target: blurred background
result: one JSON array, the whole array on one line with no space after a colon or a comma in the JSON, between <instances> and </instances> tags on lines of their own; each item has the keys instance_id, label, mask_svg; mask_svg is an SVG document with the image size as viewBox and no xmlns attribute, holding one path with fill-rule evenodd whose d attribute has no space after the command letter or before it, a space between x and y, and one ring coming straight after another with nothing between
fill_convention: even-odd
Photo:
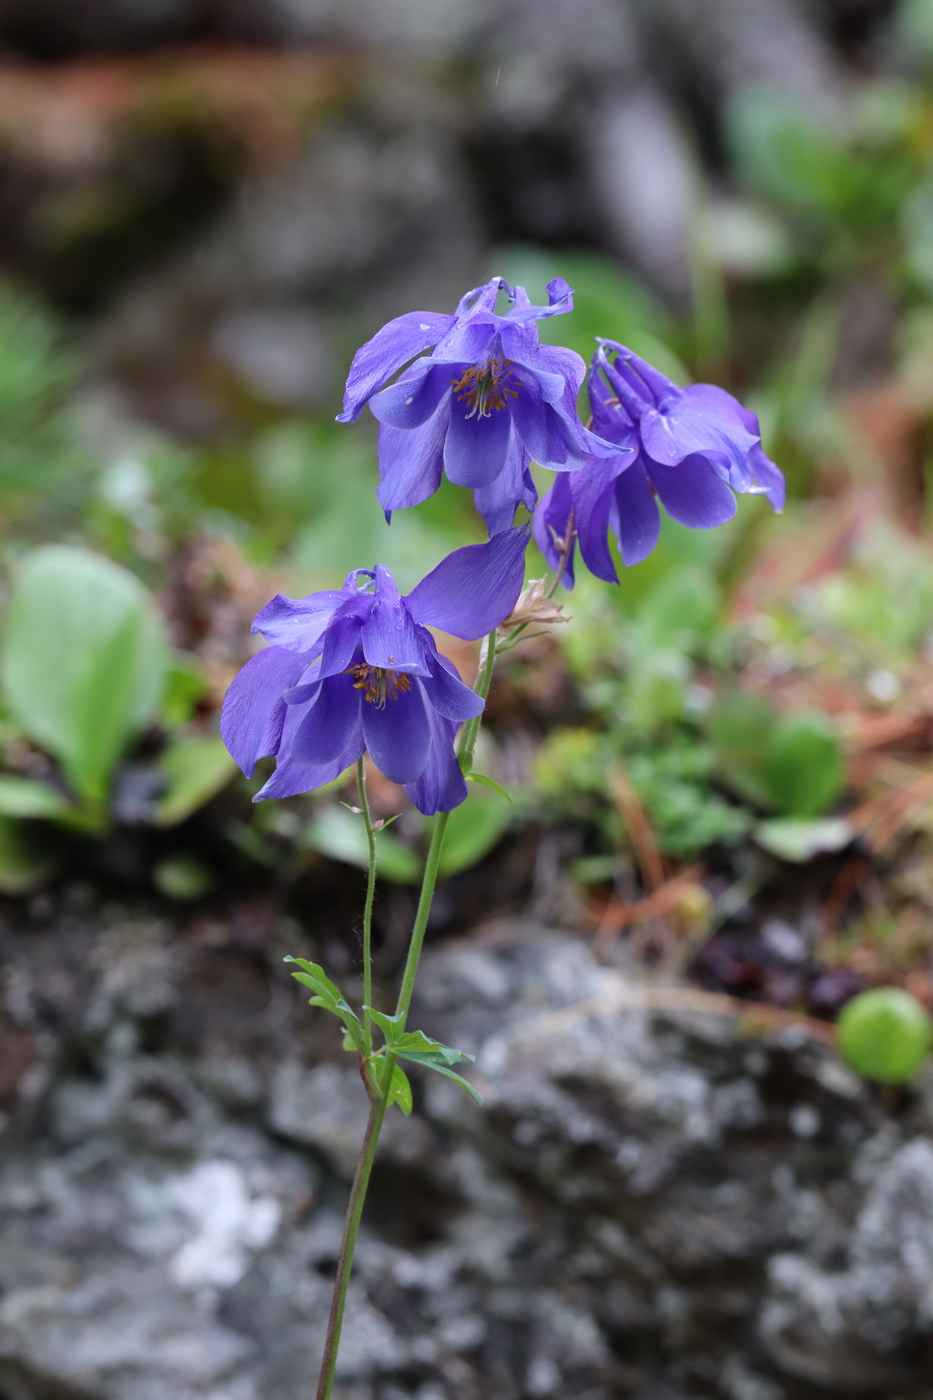
<instances>
[{"instance_id":1,"label":"blurred background","mask_svg":"<svg viewBox=\"0 0 933 1400\"><path fill-rule=\"evenodd\" d=\"M706 535L666 524L658 550L614 589L584 577L564 604L572 620L512 652L498 671L480 763L514 798L479 789L451 820L419 1009L427 1029L474 1052L488 1111L419 1082L413 1119L388 1130L338 1384L341 1400L472 1400L481 1396L659 1400L928 1400L933 1309L933 1120L929 1086L877 1089L850 1075L827 1048L838 1011L862 989L892 984L933 1005L933 0L82 0L0 0L0 1143L0 1400L286 1400L306 1394L320 1344L344 1201L365 1113L356 1070L287 984L282 955L314 957L354 992L365 846L345 787L259 807L218 740L223 691L250 653L250 618L275 590L299 596L379 559L409 588L449 550L484 536L466 495L450 488L386 526L376 502L375 424L334 425L352 352L386 320L411 308L450 311L465 290L499 273L540 301L552 276L576 288L576 312L541 324L542 337L590 355L595 334L622 340L678 382L717 381L753 408L790 489L783 518L749 497L730 526ZM406 942L423 856L423 822L398 788L373 774L375 814L402 816L382 838L376 921L378 979L388 997ZM450 641L449 653L470 677L476 649Z\"/></svg>"}]
</instances>

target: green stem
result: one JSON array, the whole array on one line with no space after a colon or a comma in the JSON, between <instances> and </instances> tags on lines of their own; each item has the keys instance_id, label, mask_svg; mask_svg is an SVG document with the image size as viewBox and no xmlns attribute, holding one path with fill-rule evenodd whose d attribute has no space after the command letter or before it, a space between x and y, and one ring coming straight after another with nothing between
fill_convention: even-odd
<instances>
[{"instance_id":1,"label":"green stem","mask_svg":"<svg viewBox=\"0 0 933 1400\"><path fill-rule=\"evenodd\" d=\"M372 1054L372 1023L369 1008L372 1003L372 967L371 944L372 918L376 878L376 837L372 822L365 785L365 758L361 756L357 764L357 781L360 807L366 828L368 843L368 865L367 886L363 922L363 997L364 1013L364 1033L367 1055Z\"/></svg>"},{"instance_id":2,"label":"green stem","mask_svg":"<svg viewBox=\"0 0 933 1400\"><path fill-rule=\"evenodd\" d=\"M392 1077L398 1056L388 1051L385 1055L379 1095L371 1099L370 1111L349 1201L336 1274L316 1400L328 1400L331 1395L345 1307L356 1243L367 1190L384 1117L388 1106ZM396 1011L407 1018L437 878L449 811L436 815ZM371 917L371 899L375 875L375 841L363 784L363 759L357 766L360 802L370 839L370 873L364 929L365 980L370 977L369 936ZM484 656L473 690L485 700L488 695L496 654L496 634L494 630L487 639ZM464 725L457 748L457 756L463 771L469 773L482 714ZM368 1005L372 981L364 980Z\"/></svg>"},{"instance_id":3,"label":"green stem","mask_svg":"<svg viewBox=\"0 0 933 1400\"><path fill-rule=\"evenodd\" d=\"M387 1092L372 1101L368 1120L350 1196L341 1244L324 1348L324 1356L315 1400L329 1400L333 1384L341 1331L357 1238L371 1172L375 1157L382 1123L387 1107Z\"/></svg>"}]
</instances>

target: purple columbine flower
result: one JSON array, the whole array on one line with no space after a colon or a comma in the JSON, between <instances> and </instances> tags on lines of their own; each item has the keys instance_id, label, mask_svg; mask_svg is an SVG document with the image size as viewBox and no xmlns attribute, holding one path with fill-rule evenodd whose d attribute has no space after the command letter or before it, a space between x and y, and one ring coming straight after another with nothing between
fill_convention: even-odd
<instances>
[{"instance_id":1,"label":"purple columbine flower","mask_svg":"<svg viewBox=\"0 0 933 1400\"><path fill-rule=\"evenodd\" d=\"M560 476L540 503L534 521L535 539L553 569L566 557L562 579L569 589L574 585L574 549L578 542L583 561L592 573L608 582L619 582L606 534L614 533L625 565L639 564L654 549L660 534L659 500L672 519L694 528L711 528L725 523L736 514L735 492L764 494L778 512L783 508L786 487L781 472L762 450L758 418L723 389L702 383L682 389L626 347L604 339L595 354L587 380L595 432L616 446L613 457L590 457L583 468L571 476Z\"/></svg>"},{"instance_id":2,"label":"purple columbine flower","mask_svg":"<svg viewBox=\"0 0 933 1400\"><path fill-rule=\"evenodd\" d=\"M443 471L453 483L471 488L491 536L509 527L519 503L533 510L537 497L529 469L530 459L559 472L579 468L587 455L611 451L580 423L575 403L586 365L573 350L540 345L536 320L572 311L572 289L560 278L548 283L549 306L533 306L522 286L513 290L499 277L465 295L453 315L411 312L388 323L353 357L339 422L354 421L367 401L380 424L378 449L380 472L379 499L386 513L421 503L438 489ZM501 290L513 304L504 316L496 314L495 304Z\"/></svg>"},{"instance_id":3,"label":"purple columbine flower","mask_svg":"<svg viewBox=\"0 0 933 1400\"><path fill-rule=\"evenodd\" d=\"M341 590L325 590L294 601L279 594L258 613L252 627L272 644L249 661L226 691L220 731L228 749L247 777L261 757L276 756L276 770L254 799L291 796L313 790L335 779L367 750L385 776L402 785L415 805L426 815L451 809L464 800L468 791L452 745L458 723L477 716L484 702L461 681L454 665L439 654L428 625L472 641L488 633L510 613L521 591L529 526L500 533L487 544L468 546L451 553L404 598L385 565L349 573Z\"/></svg>"}]
</instances>

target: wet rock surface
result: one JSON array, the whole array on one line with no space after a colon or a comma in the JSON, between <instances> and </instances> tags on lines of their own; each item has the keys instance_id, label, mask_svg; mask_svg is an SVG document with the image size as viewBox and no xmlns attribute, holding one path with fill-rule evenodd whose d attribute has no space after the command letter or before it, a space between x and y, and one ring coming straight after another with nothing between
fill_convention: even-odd
<instances>
[{"instance_id":1,"label":"wet rock surface","mask_svg":"<svg viewBox=\"0 0 933 1400\"><path fill-rule=\"evenodd\" d=\"M621 972L599 967L578 939L526 923L504 926L429 951L416 1015L423 1028L478 1055L472 1075L487 1100L481 1111L449 1082L418 1083L412 1120L393 1114L373 1185L338 1376L340 1400L464 1400L570 1394L590 1400L814 1400L828 1396L926 1400L933 1357L933 1119L925 1092L886 1101L844 1072L827 1048L790 1029L761 1035L692 1008L672 989L665 1009L646 1010ZM307 1395L323 1336L347 1184L366 1111L359 1077L331 1027L288 989L280 955L311 949L295 925L274 928L263 950L238 945L233 922L194 920L186 928L116 908L99 912L9 913L2 932L4 1121L0 1139L0 1397L17 1400L287 1400Z\"/></svg>"}]
</instances>

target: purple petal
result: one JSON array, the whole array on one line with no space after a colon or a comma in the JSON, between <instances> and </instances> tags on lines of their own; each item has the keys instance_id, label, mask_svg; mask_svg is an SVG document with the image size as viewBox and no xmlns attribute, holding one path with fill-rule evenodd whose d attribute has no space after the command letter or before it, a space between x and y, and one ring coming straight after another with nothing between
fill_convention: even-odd
<instances>
[{"instance_id":1,"label":"purple petal","mask_svg":"<svg viewBox=\"0 0 933 1400\"><path fill-rule=\"evenodd\" d=\"M419 681L414 679L410 691L398 693L397 698L387 698L384 706L363 701L361 715L366 747L380 771L391 781L402 784L412 782L420 776L427 764L431 735L427 702Z\"/></svg>"},{"instance_id":2,"label":"purple petal","mask_svg":"<svg viewBox=\"0 0 933 1400\"><path fill-rule=\"evenodd\" d=\"M532 306L523 287L515 287L515 307L507 313L505 319L518 320L532 319L536 320L567 313L573 310L573 290L563 278L557 278L547 283L548 307Z\"/></svg>"},{"instance_id":3,"label":"purple petal","mask_svg":"<svg viewBox=\"0 0 933 1400\"><path fill-rule=\"evenodd\" d=\"M643 561L656 547L660 533L660 514L643 461L639 458L617 478L614 495L614 510L609 522L617 532L624 565L632 566Z\"/></svg>"},{"instance_id":4,"label":"purple petal","mask_svg":"<svg viewBox=\"0 0 933 1400\"><path fill-rule=\"evenodd\" d=\"M462 803L468 795L468 788L456 757L453 741L456 727L454 723L441 717L429 706L428 717L431 728L431 739L427 763L420 777L413 782L405 785L405 791L412 802L425 815L432 815L440 811L448 811Z\"/></svg>"},{"instance_id":5,"label":"purple petal","mask_svg":"<svg viewBox=\"0 0 933 1400\"><path fill-rule=\"evenodd\" d=\"M475 717L482 712L484 705L482 698L463 682L452 662L436 653L431 675L421 680L422 687L432 707L445 718L459 723Z\"/></svg>"},{"instance_id":6,"label":"purple petal","mask_svg":"<svg viewBox=\"0 0 933 1400\"><path fill-rule=\"evenodd\" d=\"M287 707L283 697L283 691L297 682L305 668L306 662L293 652L277 647L269 647L251 659L233 680L224 697L220 725L221 736L229 752L246 776L250 777L258 759L274 754L278 751Z\"/></svg>"},{"instance_id":7,"label":"purple petal","mask_svg":"<svg viewBox=\"0 0 933 1400\"><path fill-rule=\"evenodd\" d=\"M748 465L754 479L763 491L775 511L779 512L783 511L786 495L786 485L782 472L767 456L759 443L749 453Z\"/></svg>"},{"instance_id":8,"label":"purple petal","mask_svg":"<svg viewBox=\"0 0 933 1400\"><path fill-rule=\"evenodd\" d=\"M723 524L734 516L737 508L734 493L718 474L713 466L700 455L691 455L675 466L665 467L652 462L646 464L650 479L665 509L672 518L691 528L707 529Z\"/></svg>"},{"instance_id":9,"label":"purple petal","mask_svg":"<svg viewBox=\"0 0 933 1400\"><path fill-rule=\"evenodd\" d=\"M452 396L450 402L450 421L444 449L444 463L447 476L454 484L475 488L487 486L499 476L505 465L509 447L511 420L507 410L494 410L489 414L472 414L468 401L461 402Z\"/></svg>"},{"instance_id":10,"label":"purple petal","mask_svg":"<svg viewBox=\"0 0 933 1400\"><path fill-rule=\"evenodd\" d=\"M668 399L674 400L684 391L670 379L627 347L613 340L599 339L601 351L616 352L615 368L643 402L656 405ZM604 364L608 363L608 356L604 356Z\"/></svg>"},{"instance_id":11,"label":"purple petal","mask_svg":"<svg viewBox=\"0 0 933 1400\"><path fill-rule=\"evenodd\" d=\"M353 676L342 673L326 678L321 685L317 698L308 707L292 738L290 753L299 763L318 766L332 762L346 750L352 739L360 720L361 692L354 688Z\"/></svg>"},{"instance_id":12,"label":"purple petal","mask_svg":"<svg viewBox=\"0 0 933 1400\"><path fill-rule=\"evenodd\" d=\"M425 359L420 361L394 384L378 393L370 402L371 411L380 422L399 429L410 430L426 422L437 410L442 401L449 392L452 384L468 366Z\"/></svg>"},{"instance_id":13,"label":"purple petal","mask_svg":"<svg viewBox=\"0 0 933 1400\"><path fill-rule=\"evenodd\" d=\"M415 621L430 625L467 640L474 640L492 631L511 611L520 594L524 578L524 557L531 529L526 525L498 533L488 543L468 546L454 551L418 584L405 600Z\"/></svg>"},{"instance_id":14,"label":"purple petal","mask_svg":"<svg viewBox=\"0 0 933 1400\"><path fill-rule=\"evenodd\" d=\"M354 764L364 751L362 727L358 717L356 727L345 751L329 763L322 765L312 765L299 762L291 754L292 741L306 714L307 707L289 707L286 717L275 771L253 800L258 801L270 798L284 798L312 791L333 781Z\"/></svg>"},{"instance_id":15,"label":"purple petal","mask_svg":"<svg viewBox=\"0 0 933 1400\"><path fill-rule=\"evenodd\" d=\"M443 446L448 424L449 400L443 400L434 415L418 429L404 430L380 424L378 436L378 455L380 478L377 498L386 512L418 505L433 495L440 485L443 469Z\"/></svg>"},{"instance_id":16,"label":"purple petal","mask_svg":"<svg viewBox=\"0 0 933 1400\"><path fill-rule=\"evenodd\" d=\"M513 370L513 378L520 384L518 396L511 404L513 421L525 447L531 457L541 465L555 470L572 469L580 465L584 455L582 425L569 416L560 404L555 405L545 399L538 377L526 368Z\"/></svg>"},{"instance_id":17,"label":"purple petal","mask_svg":"<svg viewBox=\"0 0 933 1400\"><path fill-rule=\"evenodd\" d=\"M348 606L341 609L332 621L324 637L320 666L318 674L322 678L339 674L348 668L359 648L362 622L371 607L371 599L364 594L361 599L366 611Z\"/></svg>"},{"instance_id":18,"label":"purple petal","mask_svg":"<svg viewBox=\"0 0 933 1400\"><path fill-rule=\"evenodd\" d=\"M417 627L400 595L390 571L383 565L377 565L374 597L369 615L363 623L360 635L365 659L370 665L388 670L401 670L421 675L429 674L427 663L427 648L422 628Z\"/></svg>"},{"instance_id":19,"label":"purple petal","mask_svg":"<svg viewBox=\"0 0 933 1400\"><path fill-rule=\"evenodd\" d=\"M569 528L573 504L570 488L570 478L565 474L560 474L542 499L535 513L533 524L534 539L550 568L556 571L561 564L561 551L555 541L555 536L565 540ZM571 548L561 576L562 585L569 590L574 587L574 543Z\"/></svg>"},{"instance_id":20,"label":"purple petal","mask_svg":"<svg viewBox=\"0 0 933 1400\"><path fill-rule=\"evenodd\" d=\"M570 489L575 511L575 522L582 558L590 572L610 583L618 583L618 577L608 543L610 514L614 500L614 489L617 478L624 473L631 460L630 454L621 454L611 461L592 460L570 479Z\"/></svg>"},{"instance_id":21,"label":"purple petal","mask_svg":"<svg viewBox=\"0 0 933 1400\"><path fill-rule=\"evenodd\" d=\"M278 594L257 613L252 625L252 632L260 634L275 645L293 652L305 652L313 648L321 638L336 608L346 600L346 591L325 590L297 600Z\"/></svg>"},{"instance_id":22,"label":"purple petal","mask_svg":"<svg viewBox=\"0 0 933 1400\"><path fill-rule=\"evenodd\" d=\"M340 422L353 421L371 396L408 362L439 341L455 322L455 316L423 312L411 312L392 320L356 352L349 372L344 399L344 411L337 417Z\"/></svg>"},{"instance_id":23,"label":"purple petal","mask_svg":"<svg viewBox=\"0 0 933 1400\"><path fill-rule=\"evenodd\" d=\"M528 457L516 432L512 428L504 467L498 477L487 486L474 489L474 504L486 523L488 533L491 537L511 527L517 506L523 503L529 511L534 509L537 493L528 468Z\"/></svg>"},{"instance_id":24,"label":"purple petal","mask_svg":"<svg viewBox=\"0 0 933 1400\"><path fill-rule=\"evenodd\" d=\"M747 430L738 413L733 410L738 407L730 396L712 386L696 385L682 392L677 401L665 403L659 410L649 409L643 414L639 427L645 451L652 460L673 467L692 454L711 452L724 454L731 465L741 470L758 439Z\"/></svg>"}]
</instances>

